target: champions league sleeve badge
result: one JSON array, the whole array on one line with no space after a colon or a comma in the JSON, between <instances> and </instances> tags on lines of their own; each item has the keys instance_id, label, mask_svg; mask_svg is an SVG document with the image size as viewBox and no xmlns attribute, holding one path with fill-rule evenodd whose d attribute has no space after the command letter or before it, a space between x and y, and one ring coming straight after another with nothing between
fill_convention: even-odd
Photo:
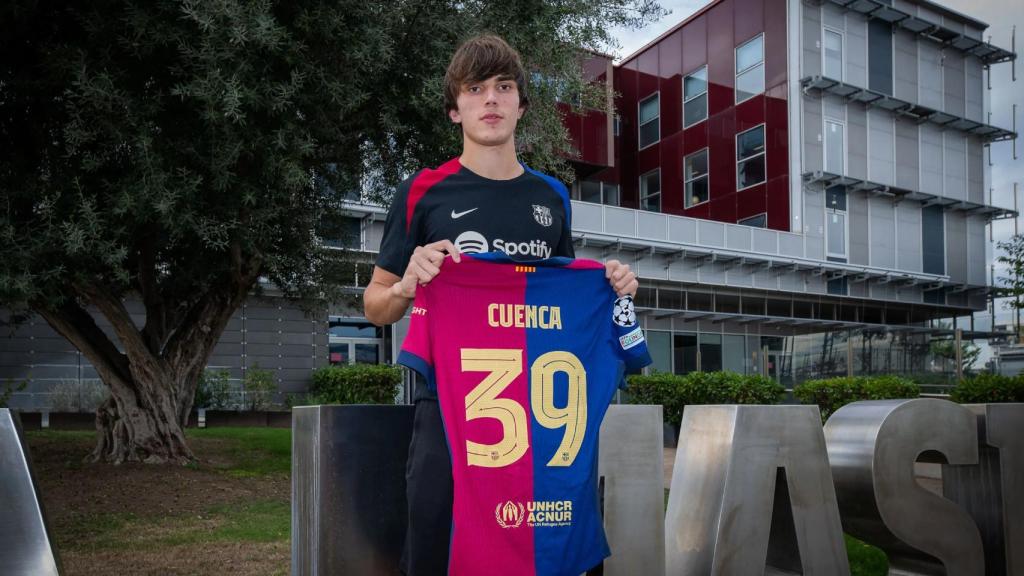
<instances>
[{"instance_id":1,"label":"champions league sleeve badge","mask_svg":"<svg viewBox=\"0 0 1024 576\"><path fill-rule=\"evenodd\" d=\"M614 303L613 310L613 320L616 325L623 327L633 327L636 323L636 316L634 308L633 296L627 295L617 299Z\"/></svg>"}]
</instances>

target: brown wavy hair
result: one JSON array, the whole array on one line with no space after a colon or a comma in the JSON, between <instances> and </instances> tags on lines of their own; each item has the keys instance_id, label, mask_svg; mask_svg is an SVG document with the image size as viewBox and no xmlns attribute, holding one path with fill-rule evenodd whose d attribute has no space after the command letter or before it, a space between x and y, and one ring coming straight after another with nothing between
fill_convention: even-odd
<instances>
[{"instance_id":1,"label":"brown wavy hair","mask_svg":"<svg viewBox=\"0 0 1024 576\"><path fill-rule=\"evenodd\" d=\"M519 53L500 37L492 34L484 34L473 37L462 44L455 52L446 71L444 82L444 95L445 111L457 110L457 98L464 84L483 81L496 76L501 80L512 79L516 82L519 96L519 104L521 108L526 108L528 104L526 76Z\"/></svg>"}]
</instances>

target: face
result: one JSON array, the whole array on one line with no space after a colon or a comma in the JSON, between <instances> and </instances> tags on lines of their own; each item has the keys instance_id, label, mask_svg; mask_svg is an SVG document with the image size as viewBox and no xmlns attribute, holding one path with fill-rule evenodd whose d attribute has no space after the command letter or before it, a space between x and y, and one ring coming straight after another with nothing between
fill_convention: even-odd
<instances>
[{"instance_id":1,"label":"face","mask_svg":"<svg viewBox=\"0 0 1024 576\"><path fill-rule=\"evenodd\" d=\"M518 121L524 111L519 105L519 96L516 82L512 79L500 79L496 76L479 82L464 84L457 98L457 110L448 111L452 122L461 124L465 138L479 145L492 146L505 144L512 139Z\"/></svg>"}]
</instances>

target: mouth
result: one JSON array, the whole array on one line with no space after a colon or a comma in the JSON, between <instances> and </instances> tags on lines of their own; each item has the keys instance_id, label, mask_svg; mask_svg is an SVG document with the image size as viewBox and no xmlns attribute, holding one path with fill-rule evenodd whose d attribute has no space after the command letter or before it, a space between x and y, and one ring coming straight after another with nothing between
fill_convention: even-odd
<instances>
[{"instance_id":1,"label":"mouth","mask_svg":"<svg viewBox=\"0 0 1024 576\"><path fill-rule=\"evenodd\" d=\"M487 122L497 121L503 119L503 116L499 114L486 114L480 118L481 120Z\"/></svg>"}]
</instances>

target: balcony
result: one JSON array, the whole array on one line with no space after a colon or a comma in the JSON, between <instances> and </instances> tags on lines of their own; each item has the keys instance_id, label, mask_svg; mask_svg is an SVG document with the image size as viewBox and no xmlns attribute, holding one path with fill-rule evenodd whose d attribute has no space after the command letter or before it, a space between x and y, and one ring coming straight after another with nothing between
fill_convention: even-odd
<instances>
[{"instance_id":1,"label":"balcony","mask_svg":"<svg viewBox=\"0 0 1024 576\"><path fill-rule=\"evenodd\" d=\"M904 286L918 285L927 290L948 287L957 292L987 291L988 287L982 284L966 284L951 281L948 276L829 261L817 256L809 245L822 240L815 236L810 243L806 235L686 217L573 201L573 234L577 247L601 247L609 255L618 252L633 252L637 258L659 257L668 265L677 260L684 259L699 267L712 262L724 265L726 270L743 266L778 274L807 273L830 280L847 277L852 282L892 283Z\"/></svg>"},{"instance_id":2,"label":"balcony","mask_svg":"<svg viewBox=\"0 0 1024 576\"><path fill-rule=\"evenodd\" d=\"M856 86L823 76L808 76L799 80L806 94L810 90L816 90L820 93L828 93L842 98L849 102L859 102L870 108L876 107L887 110L898 116L920 123L928 122L943 128L952 129L976 136L987 143L1016 139L1017 133L1012 131L978 122L912 103L878 92Z\"/></svg>"},{"instance_id":3,"label":"balcony","mask_svg":"<svg viewBox=\"0 0 1024 576\"><path fill-rule=\"evenodd\" d=\"M825 0L846 10L858 13L870 19L876 18L890 23L917 35L937 43L943 48L950 48L965 54L977 57L987 66L998 63L1011 61L1016 59L1015 53L974 38L894 8L880 0Z\"/></svg>"}]
</instances>

